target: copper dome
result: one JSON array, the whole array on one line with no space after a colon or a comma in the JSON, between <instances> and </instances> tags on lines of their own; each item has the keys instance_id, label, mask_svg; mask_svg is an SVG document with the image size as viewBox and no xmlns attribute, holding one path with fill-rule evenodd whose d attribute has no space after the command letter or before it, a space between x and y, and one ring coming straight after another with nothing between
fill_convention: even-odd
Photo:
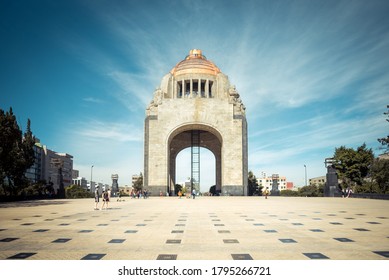
<instances>
[{"instance_id":1,"label":"copper dome","mask_svg":"<svg viewBox=\"0 0 389 280\"><path fill-rule=\"evenodd\" d=\"M176 76L186 74L207 74L216 75L221 72L219 68L212 62L206 59L206 57L202 54L202 50L194 49L189 51L189 55L185 59L178 63L170 72L172 75Z\"/></svg>"}]
</instances>

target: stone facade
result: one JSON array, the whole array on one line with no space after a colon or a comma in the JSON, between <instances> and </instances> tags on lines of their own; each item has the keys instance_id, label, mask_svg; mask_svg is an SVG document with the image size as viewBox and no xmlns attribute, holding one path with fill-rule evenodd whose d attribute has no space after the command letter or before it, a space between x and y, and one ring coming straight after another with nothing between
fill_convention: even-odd
<instances>
[{"instance_id":1,"label":"stone facade","mask_svg":"<svg viewBox=\"0 0 389 280\"><path fill-rule=\"evenodd\" d=\"M200 132L200 146L208 149L215 155L216 163L216 188L223 195L247 195L247 171L248 167L247 142L247 123L245 115L245 108L235 87L230 84L227 76L222 73L214 64L203 56L200 50L191 50L189 55L175 66L168 74L163 77L160 87L155 90L153 99L146 110L145 130L144 165L144 187L150 191L153 196L173 190L175 182L175 165L176 157L181 150L191 146L191 131L196 130Z\"/></svg>"}]
</instances>

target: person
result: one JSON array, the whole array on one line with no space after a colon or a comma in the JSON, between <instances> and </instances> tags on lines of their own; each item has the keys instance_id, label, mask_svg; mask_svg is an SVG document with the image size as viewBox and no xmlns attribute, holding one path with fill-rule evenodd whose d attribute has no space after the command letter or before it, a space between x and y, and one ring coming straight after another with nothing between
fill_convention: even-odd
<instances>
[{"instance_id":1,"label":"person","mask_svg":"<svg viewBox=\"0 0 389 280\"><path fill-rule=\"evenodd\" d=\"M195 199L196 194L196 190L194 189L193 188L192 193L193 199Z\"/></svg>"},{"instance_id":2,"label":"person","mask_svg":"<svg viewBox=\"0 0 389 280\"><path fill-rule=\"evenodd\" d=\"M109 198L109 194L107 190L105 190L102 194L103 204L101 210L103 210L104 208L105 205L105 209L106 211L108 208Z\"/></svg>"},{"instance_id":3,"label":"person","mask_svg":"<svg viewBox=\"0 0 389 280\"><path fill-rule=\"evenodd\" d=\"M265 196L265 199L267 199L269 194L269 191L267 186L264 192Z\"/></svg>"},{"instance_id":4,"label":"person","mask_svg":"<svg viewBox=\"0 0 389 280\"><path fill-rule=\"evenodd\" d=\"M181 189L178 193L179 199L181 199L182 194Z\"/></svg>"},{"instance_id":5,"label":"person","mask_svg":"<svg viewBox=\"0 0 389 280\"><path fill-rule=\"evenodd\" d=\"M94 210L99 210L98 206L99 202L99 189L98 185L95 189L95 206Z\"/></svg>"}]
</instances>

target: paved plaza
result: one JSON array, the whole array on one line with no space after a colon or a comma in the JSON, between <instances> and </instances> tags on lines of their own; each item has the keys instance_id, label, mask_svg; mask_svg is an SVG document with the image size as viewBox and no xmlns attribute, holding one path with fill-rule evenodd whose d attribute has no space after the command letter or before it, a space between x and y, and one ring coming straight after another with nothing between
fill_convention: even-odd
<instances>
[{"instance_id":1,"label":"paved plaza","mask_svg":"<svg viewBox=\"0 0 389 280\"><path fill-rule=\"evenodd\" d=\"M106 260L155 260L159 259L196 260L231 260L235 259L274 260L297 260L320 259L343 260L389 260L389 201L382 200L329 198L301 198L271 197L267 200L263 197L198 197L194 199L171 197L152 197L148 199L134 199L126 198L123 202L112 201L108 210L93 210L95 199L55 200L47 200L4 203L0 203L0 259L59 260L101 259Z\"/></svg>"}]
</instances>

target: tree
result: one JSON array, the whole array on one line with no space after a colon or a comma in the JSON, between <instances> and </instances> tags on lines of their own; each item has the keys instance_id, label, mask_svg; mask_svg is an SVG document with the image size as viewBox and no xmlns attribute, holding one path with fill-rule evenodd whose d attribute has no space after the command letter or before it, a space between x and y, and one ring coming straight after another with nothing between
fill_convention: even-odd
<instances>
[{"instance_id":1,"label":"tree","mask_svg":"<svg viewBox=\"0 0 389 280\"><path fill-rule=\"evenodd\" d=\"M174 187L175 191L175 194L177 194L181 191L182 194L182 185L178 184L175 184L175 189Z\"/></svg>"},{"instance_id":2,"label":"tree","mask_svg":"<svg viewBox=\"0 0 389 280\"><path fill-rule=\"evenodd\" d=\"M337 171L339 179L343 181L343 184L347 187L363 186L363 181L369 174L370 168L372 164L374 159L374 155L372 149L367 149L366 144L364 144L355 150L351 148L347 148L344 146L335 149L334 158L335 162L334 166Z\"/></svg>"},{"instance_id":3,"label":"tree","mask_svg":"<svg viewBox=\"0 0 389 280\"><path fill-rule=\"evenodd\" d=\"M251 196L256 192L258 192L258 183L256 177L251 170L250 172L249 170L248 177L248 195Z\"/></svg>"},{"instance_id":4,"label":"tree","mask_svg":"<svg viewBox=\"0 0 389 280\"><path fill-rule=\"evenodd\" d=\"M35 138L34 138L30 128L30 120L28 120L26 132L23 134L16 121L16 117L13 113L12 107L5 114L4 111L0 109L0 184L3 188L4 193L10 195L17 195L20 189L27 185L27 180L25 176L26 170L33 165L35 159L33 147L35 143Z\"/></svg>"},{"instance_id":5,"label":"tree","mask_svg":"<svg viewBox=\"0 0 389 280\"><path fill-rule=\"evenodd\" d=\"M143 187L143 177L142 173L140 173L139 178L133 183L133 187L135 191L141 191Z\"/></svg>"},{"instance_id":6,"label":"tree","mask_svg":"<svg viewBox=\"0 0 389 280\"><path fill-rule=\"evenodd\" d=\"M384 194L389 192L389 160L385 159L375 159L372 165L371 170L371 175L373 180L377 183L378 187L378 191Z\"/></svg>"},{"instance_id":7,"label":"tree","mask_svg":"<svg viewBox=\"0 0 389 280\"><path fill-rule=\"evenodd\" d=\"M381 138L377 139L381 144L382 145L384 150L386 151L384 152L389 152L389 135L384 138ZM389 109L389 105L387 105L387 109L388 111L383 113L385 115L389 115ZM389 122L389 118L387 118L386 121Z\"/></svg>"}]
</instances>

